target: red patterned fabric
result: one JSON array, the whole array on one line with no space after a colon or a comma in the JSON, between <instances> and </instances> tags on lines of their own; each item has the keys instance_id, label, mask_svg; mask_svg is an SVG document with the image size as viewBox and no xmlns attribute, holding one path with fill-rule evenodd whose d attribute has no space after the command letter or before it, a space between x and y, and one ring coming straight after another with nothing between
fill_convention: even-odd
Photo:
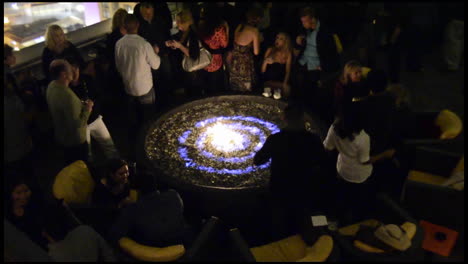
<instances>
[{"instance_id":1,"label":"red patterned fabric","mask_svg":"<svg viewBox=\"0 0 468 264\"><path fill-rule=\"evenodd\" d=\"M227 47L228 43L228 38L225 26L221 26L215 29L215 33L210 37L208 39L204 39L204 43L208 45L209 48L214 49L224 48ZM211 64L207 66L207 67L203 69L209 72L214 72L218 70L223 64L222 54L213 54Z\"/></svg>"}]
</instances>

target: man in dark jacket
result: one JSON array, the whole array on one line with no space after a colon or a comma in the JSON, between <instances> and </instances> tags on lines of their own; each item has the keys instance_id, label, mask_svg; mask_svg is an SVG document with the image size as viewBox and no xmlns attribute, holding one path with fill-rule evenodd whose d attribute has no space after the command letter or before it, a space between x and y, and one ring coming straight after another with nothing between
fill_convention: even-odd
<instances>
[{"instance_id":1,"label":"man in dark jacket","mask_svg":"<svg viewBox=\"0 0 468 264\"><path fill-rule=\"evenodd\" d=\"M295 69L296 73L296 80L295 91L292 91L293 95L309 102L315 95L316 90L318 86L318 82L324 73L329 73L338 71L339 67L339 57L337 51L336 45L331 32L321 25L315 10L309 7L307 7L300 11L300 17L303 27L296 39L296 43L295 54L297 54Z\"/></svg>"},{"instance_id":2,"label":"man in dark jacket","mask_svg":"<svg viewBox=\"0 0 468 264\"><path fill-rule=\"evenodd\" d=\"M274 236L278 238L290 233L306 230L307 224L310 219L306 216L313 212L323 209L319 207L320 197L320 191L326 185L325 178L323 178L327 155L318 136L308 132L305 128L303 112L301 108L297 107L288 106L285 110L283 117L287 123L287 127L283 129L278 133L269 136L263 146L256 154L254 158L254 165L265 164L271 157L271 176L269 186L270 192L272 197L273 215L272 219ZM287 229L292 227L292 231Z\"/></svg>"},{"instance_id":3,"label":"man in dark jacket","mask_svg":"<svg viewBox=\"0 0 468 264\"><path fill-rule=\"evenodd\" d=\"M139 176L137 182L141 195L138 201L122 209L121 213L112 227L110 233L110 240L117 245L122 237L128 237L137 242L146 246L159 247L164 247L182 244L189 246L193 241L193 233L191 228L186 222L184 215L184 206L183 201L180 196L176 191L171 189L161 192L156 189L156 181L154 176L150 174L144 173Z\"/></svg>"}]
</instances>

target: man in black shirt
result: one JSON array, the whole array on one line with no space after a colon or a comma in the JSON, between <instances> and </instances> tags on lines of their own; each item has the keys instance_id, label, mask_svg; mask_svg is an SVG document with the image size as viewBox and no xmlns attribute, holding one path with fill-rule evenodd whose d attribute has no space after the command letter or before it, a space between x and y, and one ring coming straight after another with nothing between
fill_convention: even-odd
<instances>
[{"instance_id":1,"label":"man in black shirt","mask_svg":"<svg viewBox=\"0 0 468 264\"><path fill-rule=\"evenodd\" d=\"M276 235L284 236L303 229L307 223L308 215L313 211L319 210L320 191L325 183L323 176L323 168L326 162L326 154L320 139L317 135L310 133L305 130L303 111L298 107L288 106L285 110L283 117L288 125L278 133L269 136L263 146L256 154L254 158L254 165L265 164L271 157L271 175L269 187L272 198L271 201L273 205L273 230ZM288 226L294 227L294 230L286 230ZM286 223L287 219L292 220L292 223Z\"/></svg>"},{"instance_id":2,"label":"man in black shirt","mask_svg":"<svg viewBox=\"0 0 468 264\"><path fill-rule=\"evenodd\" d=\"M172 28L172 19L167 4L155 4L148 2L143 2L135 6L135 11L138 11L138 17L140 24L137 34L146 39L152 46L156 44L159 48L159 54L161 61L160 68L153 74L153 78L156 78L161 85L162 90L159 91L160 96L165 97L170 89L173 72L172 65L170 57L172 56L172 50L165 45L165 42L171 39L170 29ZM160 98L162 99L158 101L162 103L166 102L165 98Z\"/></svg>"}]
</instances>

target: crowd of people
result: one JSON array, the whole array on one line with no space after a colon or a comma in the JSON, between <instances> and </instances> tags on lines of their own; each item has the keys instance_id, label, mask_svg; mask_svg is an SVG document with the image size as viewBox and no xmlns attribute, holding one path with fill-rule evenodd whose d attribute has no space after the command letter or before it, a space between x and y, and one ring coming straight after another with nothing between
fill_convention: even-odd
<instances>
[{"instance_id":1,"label":"crowd of people","mask_svg":"<svg viewBox=\"0 0 468 264\"><path fill-rule=\"evenodd\" d=\"M317 9L306 7L284 15L284 22L270 3L239 4L234 7L224 2L193 4L175 15L178 33L172 34L172 17L166 2L136 4L133 15L120 8L113 16L111 32L106 40L106 47L93 62L86 62L74 44L67 40L59 25L48 26L42 60L42 68L47 86L45 97L53 125L53 137L63 152L64 167L78 160L94 163L92 139L98 143L107 159L105 172L97 181L92 201L96 206L111 207L122 213L110 230L111 243L117 243L123 237L129 236L143 244L159 247L188 242L193 236L183 217L183 202L176 191L158 192L149 175L141 186L142 197L136 203L130 197L128 160L135 160L135 156L121 157L102 115L100 88L125 95L129 108L128 137L132 145L145 121L170 105L171 94L182 87L187 99L226 94L255 94L289 102L283 114L287 126L278 133L270 136L252 161L258 166L272 159L270 189L275 206L272 219L277 233L289 226L300 228L310 212L331 209L341 218L346 219L365 213L376 191L386 191L398 197L407 172L400 161L406 158L400 142L405 135L407 105L407 92L399 82L400 23L389 22L387 38L389 49L389 72L376 68L372 62L377 43L361 43L370 33L366 26L354 36L343 35L344 44L354 38L364 53L342 65L339 36L332 19L322 19ZM10 69L17 62L12 48L5 44L4 64L5 144L5 217L58 260L77 257L71 249L77 239L87 239L95 249L92 258L115 260L106 242L92 229L65 228L66 232L54 237L41 199L35 199L42 194L33 167L34 144L29 127L35 109L28 99L32 93L20 89ZM332 118L325 140L306 131L304 124L305 110L327 111ZM315 102L329 100L320 97L322 89L330 89L332 98L326 109L315 109ZM451 49L447 61L449 69L457 69L460 60ZM457 42L450 32L459 29L460 23L456 19L449 24L448 41ZM412 54L412 70L420 70L420 52ZM422 35L425 31L410 27ZM104 83L113 89L99 87ZM411 42L412 52L417 44ZM364 66L372 68L364 73Z\"/></svg>"}]
</instances>

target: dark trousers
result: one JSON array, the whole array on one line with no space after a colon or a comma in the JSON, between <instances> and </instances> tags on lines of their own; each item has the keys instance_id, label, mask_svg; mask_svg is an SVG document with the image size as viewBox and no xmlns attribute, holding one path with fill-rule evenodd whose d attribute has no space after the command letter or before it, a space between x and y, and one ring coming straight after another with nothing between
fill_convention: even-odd
<instances>
[{"instance_id":1,"label":"dark trousers","mask_svg":"<svg viewBox=\"0 0 468 264\"><path fill-rule=\"evenodd\" d=\"M64 158L66 165L67 166L72 163L76 161L81 160L87 162L88 160L88 145L86 141L84 143L74 146L66 146L68 147L63 146Z\"/></svg>"},{"instance_id":2,"label":"dark trousers","mask_svg":"<svg viewBox=\"0 0 468 264\"><path fill-rule=\"evenodd\" d=\"M224 78L225 76L224 72L223 67L219 67L221 68L214 72L210 72L203 70L200 71L200 77L202 78L205 85L207 94L210 95L216 95L222 93L226 90L224 86L225 82Z\"/></svg>"},{"instance_id":3,"label":"dark trousers","mask_svg":"<svg viewBox=\"0 0 468 264\"><path fill-rule=\"evenodd\" d=\"M389 75L389 79L391 83L399 83L400 79L401 64L402 48L400 44L390 44L388 48L387 54L387 58Z\"/></svg>"},{"instance_id":4,"label":"dark trousers","mask_svg":"<svg viewBox=\"0 0 468 264\"><path fill-rule=\"evenodd\" d=\"M134 147L138 136L146 121L148 121L156 111L155 100L155 94L154 88L151 88L150 92L142 96L127 96L128 104L129 124L128 137L130 149L129 158L134 161L136 157L134 151Z\"/></svg>"},{"instance_id":5,"label":"dark trousers","mask_svg":"<svg viewBox=\"0 0 468 264\"><path fill-rule=\"evenodd\" d=\"M302 66L298 62L295 67L295 72L293 80L293 85L291 93L291 97L295 100L303 103L308 106L312 105L315 100L315 97L317 93L318 83L320 79L320 70L308 70L306 65Z\"/></svg>"},{"instance_id":6,"label":"dark trousers","mask_svg":"<svg viewBox=\"0 0 468 264\"><path fill-rule=\"evenodd\" d=\"M338 207L337 209L339 218L346 224L350 224L360 220L369 213L372 208L372 203L375 199L375 195L374 191L375 187L374 179L372 177L375 175L371 175L365 182L361 183L355 183L349 182L343 179L339 175L338 184L338 192L337 196L338 200L337 203Z\"/></svg>"},{"instance_id":7,"label":"dark trousers","mask_svg":"<svg viewBox=\"0 0 468 264\"><path fill-rule=\"evenodd\" d=\"M184 78L185 94L191 99L195 99L201 97L205 92L204 84L203 81L202 77L203 73L204 70L198 70L200 71L188 72L184 72Z\"/></svg>"},{"instance_id":8,"label":"dark trousers","mask_svg":"<svg viewBox=\"0 0 468 264\"><path fill-rule=\"evenodd\" d=\"M277 197L272 196L271 201L271 235L274 240L279 240L287 237L294 234L303 233L307 225L308 211L303 204L297 201L290 199L284 199Z\"/></svg>"}]
</instances>

